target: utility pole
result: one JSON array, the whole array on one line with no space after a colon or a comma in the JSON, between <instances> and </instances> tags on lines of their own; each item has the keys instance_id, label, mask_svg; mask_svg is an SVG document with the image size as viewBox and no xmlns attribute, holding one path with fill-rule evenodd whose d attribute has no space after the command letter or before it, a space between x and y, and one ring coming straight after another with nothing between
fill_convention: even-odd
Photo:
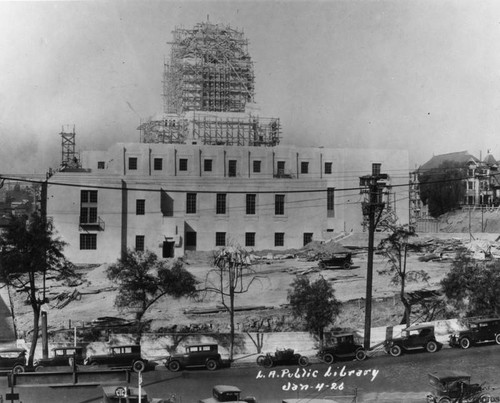
<instances>
[{"instance_id":1,"label":"utility pole","mask_svg":"<svg viewBox=\"0 0 500 403\"><path fill-rule=\"evenodd\" d=\"M363 215L368 217L368 231L369 235L368 244L368 259L367 264L366 287L365 312L364 347L366 351L370 349L371 331L372 292L373 276L374 235L377 225L379 221L385 205L382 200L382 189L386 186L385 182L388 178L388 174L380 174L380 164L372 164L372 175L360 177L360 184L362 194L368 192L369 197L367 202L363 202Z\"/></svg>"}]
</instances>

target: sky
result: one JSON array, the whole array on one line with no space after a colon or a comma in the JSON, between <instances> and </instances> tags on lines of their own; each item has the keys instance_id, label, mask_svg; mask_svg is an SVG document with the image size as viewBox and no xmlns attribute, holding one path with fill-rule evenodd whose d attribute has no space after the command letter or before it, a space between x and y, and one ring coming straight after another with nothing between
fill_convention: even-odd
<instances>
[{"instance_id":1,"label":"sky","mask_svg":"<svg viewBox=\"0 0 500 403\"><path fill-rule=\"evenodd\" d=\"M176 27L190 28L203 21L229 25L242 30L249 41L249 51L255 66L255 99L260 107L262 117L280 117L283 129L282 144L317 147L408 149L411 169L424 163L434 155L465 150L480 158L489 150L500 160L500 1L490 1L390 0L302 1L114 1L0 2L0 173L34 173L57 167L61 160L61 125L75 125L77 150L106 149L115 142L139 142L138 123L162 110L162 83L163 63L169 54L169 42Z\"/></svg>"}]
</instances>

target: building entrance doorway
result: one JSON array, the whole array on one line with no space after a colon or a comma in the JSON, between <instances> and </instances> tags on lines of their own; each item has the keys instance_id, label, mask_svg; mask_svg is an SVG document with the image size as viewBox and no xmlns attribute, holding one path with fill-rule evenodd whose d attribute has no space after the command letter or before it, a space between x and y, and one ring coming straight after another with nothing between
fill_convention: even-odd
<instances>
[{"instance_id":1,"label":"building entrance doorway","mask_svg":"<svg viewBox=\"0 0 500 403\"><path fill-rule=\"evenodd\" d=\"M174 256L174 241L164 241L163 244L162 253L162 257L165 258L173 258Z\"/></svg>"}]
</instances>

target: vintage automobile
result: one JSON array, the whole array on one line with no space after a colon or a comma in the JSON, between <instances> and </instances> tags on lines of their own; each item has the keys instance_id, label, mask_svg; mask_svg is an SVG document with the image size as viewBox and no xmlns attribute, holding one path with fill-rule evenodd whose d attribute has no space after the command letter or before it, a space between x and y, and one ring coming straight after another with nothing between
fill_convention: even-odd
<instances>
[{"instance_id":1,"label":"vintage automobile","mask_svg":"<svg viewBox=\"0 0 500 403\"><path fill-rule=\"evenodd\" d=\"M401 331L401 337L388 339L384 343L385 351L395 357L400 355L404 352L415 350L424 350L428 352L433 353L441 349L442 344L437 341L434 334L434 325L420 324L418 325L411 326Z\"/></svg>"},{"instance_id":2,"label":"vintage automobile","mask_svg":"<svg viewBox=\"0 0 500 403\"><path fill-rule=\"evenodd\" d=\"M0 371L11 371L15 373L21 373L25 371L27 363L26 360L26 350L21 348L12 348L8 349L0 349Z\"/></svg>"},{"instance_id":3,"label":"vintage automobile","mask_svg":"<svg viewBox=\"0 0 500 403\"><path fill-rule=\"evenodd\" d=\"M323 362L330 364L338 360L355 359L362 361L368 356L362 345L356 342L354 333L343 333L341 334L336 334L332 335L333 345L321 348L317 355Z\"/></svg>"},{"instance_id":4,"label":"vintage automobile","mask_svg":"<svg viewBox=\"0 0 500 403\"><path fill-rule=\"evenodd\" d=\"M463 331L457 332L451 335L449 341L449 345L453 347L459 347L466 349L473 345L484 342L490 342L494 341L498 344L500 344L500 318L490 318L488 319L481 319L471 320L468 324L468 329Z\"/></svg>"},{"instance_id":5,"label":"vintage automobile","mask_svg":"<svg viewBox=\"0 0 500 403\"><path fill-rule=\"evenodd\" d=\"M300 354L296 354L293 349L277 349L274 355L268 352L266 355L261 355L257 357L257 364L265 367L270 368L277 365L294 365L305 366L309 365L309 359L305 356L301 356Z\"/></svg>"},{"instance_id":6,"label":"vintage automobile","mask_svg":"<svg viewBox=\"0 0 500 403\"><path fill-rule=\"evenodd\" d=\"M211 371L215 370L222 365L222 361L221 356L218 351L218 344L201 344L199 345L188 345L184 354L174 354L169 356L165 362L165 366L171 371L176 372L181 369L193 367L204 367Z\"/></svg>"},{"instance_id":7,"label":"vintage automobile","mask_svg":"<svg viewBox=\"0 0 500 403\"><path fill-rule=\"evenodd\" d=\"M241 391L238 387L229 385L214 385L212 392L212 397L200 400L199 399L199 403L207 403L230 402L237 402L256 403L255 397L245 397L243 400L241 397Z\"/></svg>"},{"instance_id":8,"label":"vintage automobile","mask_svg":"<svg viewBox=\"0 0 500 403\"><path fill-rule=\"evenodd\" d=\"M138 388L126 386L103 386L103 396L102 403L139 403L139 392ZM140 394L142 403L175 403L176 401L175 396L166 399L154 398L149 398L148 394L144 388L141 388L141 392Z\"/></svg>"},{"instance_id":9,"label":"vintage automobile","mask_svg":"<svg viewBox=\"0 0 500 403\"><path fill-rule=\"evenodd\" d=\"M39 359L34 362L34 367L35 371L41 371L44 367L63 366L73 366L73 364L80 365L84 363L85 357L84 359L83 347L58 347L52 349L53 354L52 357Z\"/></svg>"},{"instance_id":10,"label":"vintage automobile","mask_svg":"<svg viewBox=\"0 0 500 403\"><path fill-rule=\"evenodd\" d=\"M144 370L148 361L141 357L141 349L140 345L123 345L121 346L112 346L108 348L108 353L103 355L90 355L85 359L84 364L93 366L102 365L114 368L130 368L136 372L140 372Z\"/></svg>"},{"instance_id":11,"label":"vintage automobile","mask_svg":"<svg viewBox=\"0 0 500 403\"><path fill-rule=\"evenodd\" d=\"M490 401L490 395L486 392L487 388L483 385L475 384L470 384L470 375L465 372L448 370L443 372L428 374L429 383L433 386L433 391L427 394L427 403L450 403L454 402L469 403L481 403Z\"/></svg>"},{"instance_id":12,"label":"vintage automobile","mask_svg":"<svg viewBox=\"0 0 500 403\"><path fill-rule=\"evenodd\" d=\"M329 258L320 260L318 264L319 268L323 269L336 268L334 267L345 269L349 269L353 266L352 255L351 253L335 253L337 254L332 254Z\"/></svg>"}]
</instances>

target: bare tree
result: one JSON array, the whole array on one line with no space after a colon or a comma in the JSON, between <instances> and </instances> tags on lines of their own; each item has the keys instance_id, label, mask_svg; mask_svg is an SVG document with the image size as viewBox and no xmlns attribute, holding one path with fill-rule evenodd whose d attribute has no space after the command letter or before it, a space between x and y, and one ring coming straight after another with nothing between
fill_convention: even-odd
<instances>
[{"instance_id":1,"label":"bare tree","mask_svg":"<svg viewBox=\"0 0 500 403\"><path fill-rule=\"evenodd\" d=\"M391 276L391 283L400 286L400 299L403 304L405 309L401 324L410 325L410 318L412 306L406 294L406 285L408 282L423 281L427 282L430 278L426 271L422 270L409 270L407 264L407 259L410 242L410 239L417 236L412 228L406 225L395 225L390 228L391 232L388 237L382 240L379 245L379 249L388 261L389 266L378 273Z\"/></svg>"},{"instance_id":2,"label":"bare tree","mask_svg":"<svg viewBox=\"0 0 500 403\"><path fill-rule=\"evenodd\" d=\"M214 268L208 272L206 279L204 291L217 294L220 298L224 309L229 313L230 321L230 359L233 360L233 351L235 336L235 326L234 322L235 306L235 295L246 293L254 282L258 281L260 277L251 266L248 252L239 246L229 246L216 251L214 254L212 263Z\"/></svg>"}]
</instances>

